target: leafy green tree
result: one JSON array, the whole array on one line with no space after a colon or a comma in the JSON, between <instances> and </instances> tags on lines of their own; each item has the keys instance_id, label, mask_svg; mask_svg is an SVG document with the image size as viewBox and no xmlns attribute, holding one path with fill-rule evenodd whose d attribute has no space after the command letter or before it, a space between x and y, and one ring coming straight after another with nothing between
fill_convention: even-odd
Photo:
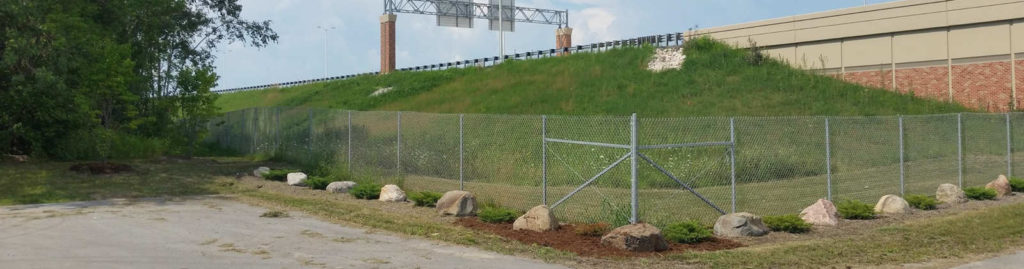
<instances>
[{"instance_id":1,"label":"leafy green tree","mask_svg":"<svg viewBox=\"0 0 1024 269\"><path fill-rule=\"evenodd\" d=\"M212 118L217 115L217 108L215 105L217 95L211 92L212 88L216 87L217 83L218 77L209 67L197 69L188 69L180 70L177 76L179 89L177 96L179 111L179 122L178 127L182 132L181 137L185 138L186 152L186 158L192 158L197 142L206 134L206 123Z\"/></svg>"},{"instance_id":2,"label":"leafy green tree","mask_svg":"<svg viewBox=\"0 0 1024 269\"><path fill-rule=\"evenodd\" d=\"M184 135L190 149L201 135L213 105L209 89L216 85L217 76L210 71L217 46L235 41L262 48L278 38L267 21L248 21L241 18L242 7L237 0L137 0L123 1L87 0L0 0L0 153L26 153L61 156L60 142L75 138L69 134L83 134L82 130L104 129L104 134L119 133L153 138L182 135L181 128L191 133Z\"/></svg>"}]
</instances>

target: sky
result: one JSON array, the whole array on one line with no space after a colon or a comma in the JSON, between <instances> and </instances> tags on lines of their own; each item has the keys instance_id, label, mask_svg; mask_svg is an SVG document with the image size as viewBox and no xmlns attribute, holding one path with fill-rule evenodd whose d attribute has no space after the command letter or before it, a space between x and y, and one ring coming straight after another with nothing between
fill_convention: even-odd
<instances>
[{"instance_id":1,"label":"sky","mask_svg":"<svg viewBox=\"0 0 1024 269\"><path fill-rule=\"evenodd\" d=\"M240 0L243 18L256 21L271 20L273 29L281 36L278 41L263 48L247 47L240 43L222 44L216 53L216 71L221 77L217 90L341 75L379 71L380 24L379 17L383 12L383 0ZM683 32L690 28L706 28L864 5L865 0L518 0L515 5L535 8L568 10L573 34L573 44L584 44L650 35ZM488 31L485 20L476 20L474 29L437 27L435 16L397 13L396 36L397 68L496 56L499 50L497 32ZM514 32L505 34L506 54L555 48L555 25L517 24ZM867 0L868 5L892 0Z\"/></svg>"}]
</instances>

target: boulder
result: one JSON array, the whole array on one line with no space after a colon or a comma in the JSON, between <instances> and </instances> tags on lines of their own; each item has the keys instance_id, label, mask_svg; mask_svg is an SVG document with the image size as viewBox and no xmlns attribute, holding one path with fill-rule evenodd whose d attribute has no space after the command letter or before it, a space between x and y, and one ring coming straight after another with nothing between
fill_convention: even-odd
<instances>
[{"instance_id":1,"label":"boulder","mask_svg":"<svg viewBox=\"0 0 1024 269\"><path fill-rule=\"evenodd\" d=\"M346 193L351 189L356 186L356 183L351 181L342 181L338 182L333 182L328 185L325 190L332 193Z\"/></svg>"},{"instance_id":2,"label":"boulder","mask_svg":"<svg viewBox=\"0 0 1024 269\"><path fill-rule=\"evenodd\" d=\"M802 210L799 216L806 222L815 225L821 225L834 226L839 224L839 215L835 206L831 201L824 199L819 199L814 204Z\"/></svg>"},{"instance_id":3,"label":"boulder","mask_svg":"<svg viewBox=\"0 0 1024 269\"><path fill-rule=\"evenodd\" d=\"M952 184L941 184L938 188L936 192L936 198L939 202L949 204L953 204L966 203L968 200L965 195L964 191L957 186Z\"/></svg>"},{"instance_id":4,"label":"boulder","mask_svg":"<svg viewBox=\"0 0 1024 269\"><path fill-rule=\"evenodd\" d=\"M724 215L718 218L714 226L714 231L715 235L726 237L761 236L767 234L770 230L763 222L760 216L745 212L741 212Z\"/></svg>"},{"instance_id":5,"label":"boulder","mask_svg":"<svg viewBox=\"0 0 1024 269\"><path fill-rule=\"evenodd\" d=\"M405 192L400 189L397 185L389 184L381 188L379 199L380 201L391 202L402 202L406 201L406 196Z\"/></svg>"},{"instance_id":6,"label":"boulder","mask_svg":"<svg viewBox=\"0 0 1024 269\"><path fill-rule=\"evenodd\" d=\"M984 187L987 189L991 189L995 190L997 194L997 198L1001 198L1012 193L1012 188L1006 176L1001 174L997 179L989 183Z\"/></svg>"},{"instance_id":7,"label":"boulder","mask_svg":"<svg viewBox=\"0 0 1024 269\"><path fill-rule=\"evenodd\" d=\"M268 174L271 170L270 168L266 167L259 167L253 171L253 175L257 177L263 178L264 175Z\"/></svg>"},{"instance_id":8,"label":"boulder","mask_svg":"<svg viewBox=\"0 0 1024 269\"><path fill-rule=\"evenodd\" d=\"M908 202L902 198L896 195L886 195L880 198L880 199L874 208L874 212L882 214L903 214L910 213L910 206Z\"/></svg>"},{"instance_id":9,"label":"boulder","mask_svg":"<svg viewBox=\"0 0 1024 269\"><path fill-rule=\"evenodd\" d=\"M613 247L629 251L638 252L645 252L662 251L668 249L668 244L662 235L660 230L652 225L643 223L633 224L620 227L613 230L601 238L602 245Z\"/></svg>"},{"instance_id":10,"label":"boulder","mask_svg":"<svg viewBox=\"0 0 1024 269\"><path fill-rule=\"evenodd\" d=\"M457 217L470 216L476 215L476 210L477 210L475 197L472 193L464 191L448 191L437 201L436 206L437 211L442 215L452 215Z\"/></svg>"},{"instance_id":11,"label":"boulder","mask_svg":"<svg viewBox=\"0 0 1024 269\"><path fill-rule=\"evenodd\" d=\"M516 219L513 225L513 230L528 230L538 232L544 232L558 229L559 225L558 221L551 210L545 205L539 205L531 209L523 215Z\"/></svg>"},{"instance_id":12,"label":"boulder","mask_svg":"<svg viewBox=\"0 0 1024 269\"><path fill-rule=\"evenodd\" d=\"M305 186L305 182L308 177L305 173L297 172L293 173L288 173L287 176L287 184L293 186Z\"/></svg>"}]
</instances>

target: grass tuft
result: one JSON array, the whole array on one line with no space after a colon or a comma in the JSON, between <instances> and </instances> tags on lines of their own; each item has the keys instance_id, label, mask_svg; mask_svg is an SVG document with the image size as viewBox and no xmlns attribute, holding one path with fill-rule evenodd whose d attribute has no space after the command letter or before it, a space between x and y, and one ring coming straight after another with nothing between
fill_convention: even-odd
<instances>
[{"instance_id":1,"label":"grass tuft","mask_svg":"<svg viewBox=\"0 0 1024 269\"><path fill-rule=\"evenodd\" d=\"M662 232L665 237L668 241L688 244L697 243L709 240L713 237L711 230L705 226L701 225L699 222L691 220L683 222L675 223L668 225Z\"/></svg>"},{"instance_id":2,"label":"grass tuft","mask_svg":"<svg viewBox=\"0 0 1024 269\"><path fill-rule=\"evenodd\" d=\"M763 222L773 231L779 231L791 233L805 233L811 230L812 224L808 223L798 216L794 214L789 215L773 216L766 216L762 218Z\"/></svg>"},{"instance_id":3,"label":"grass tuft","mask_svg":"<svg viewBox=\"0 0 1024 269\"><path fill-rule=\"evenodd\" d=\"M968 187L963 189L966 197L973 200L993 200L997 197L997 193L995 190L989 189L982 187Z\"/></svg>"}]
</instances>

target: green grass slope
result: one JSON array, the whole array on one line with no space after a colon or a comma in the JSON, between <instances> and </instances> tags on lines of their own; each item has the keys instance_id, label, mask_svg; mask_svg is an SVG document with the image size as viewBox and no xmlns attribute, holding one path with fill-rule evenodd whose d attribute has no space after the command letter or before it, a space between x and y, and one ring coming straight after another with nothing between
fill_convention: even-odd
<instances>
[{"instance_id":1,"label":"green grass slope","mask_svg":"<svg viewBox=\"0 0 1024 269\"><path fill-rule=\"evenodd\" d=\"M350 80L322 83L289 88L237 93L223 95L217 102L224 112L255 106L291 106L365 110L390 110L453 113L557 114L568 115L626 115L635 112L643 116L713 116L863 115L926 114L968 111L962 106L862 86L792 68L781 62L768 60L760 64L750 64L748 52L706 38L690 41L686 48L687 60L682 69L656 73L646 70L647 62L653 52L653 48L625 48L597 54L581 53L565 57L509 62L490 68L478 68L425 72L405 72L382 76L368 76ZM394 91L377 97L370 97L371 93L382 87L393 87Z\"/></svg>"}]
</instances>

